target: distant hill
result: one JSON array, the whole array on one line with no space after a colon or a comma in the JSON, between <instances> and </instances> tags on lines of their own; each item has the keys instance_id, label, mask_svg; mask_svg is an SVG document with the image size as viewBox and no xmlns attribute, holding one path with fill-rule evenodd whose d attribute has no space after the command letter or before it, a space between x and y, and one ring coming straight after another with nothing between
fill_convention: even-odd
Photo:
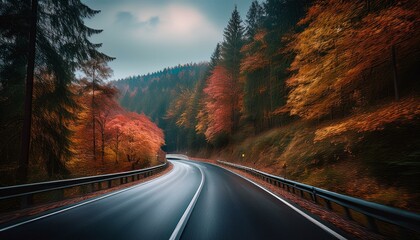
<instances>
[{"instance_id":1,"label":"distant hill","mask_svg":"<svg viewBox=\"0 0 420 240\"><path fill-rule=\"evenodd\" d=\"M164 118L171 102L177 98L182 90L191 89L195 86L196 82L203 77L208 67L208 63L193 63L167 68L161 71L145 75L138 75L110 82L120 90L120 96L119 101L121 105L128 110L143 113L152 119L159 127L165 131L166 150L174 150L174 142L177 137L177 133L169 125L170 123Z\"/></svg>"}]
</instances>

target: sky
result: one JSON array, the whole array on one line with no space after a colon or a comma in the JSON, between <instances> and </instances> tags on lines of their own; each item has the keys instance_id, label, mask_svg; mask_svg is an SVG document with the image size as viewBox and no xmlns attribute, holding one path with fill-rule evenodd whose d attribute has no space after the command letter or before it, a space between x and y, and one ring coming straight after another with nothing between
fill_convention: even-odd
<instances>
[{"instance_id":1,"label":"sky","mask_svg":"<svg viewBox=\"0 0 420 240\"><path fill-rule=\"evenodd\" d=\"M101 51L117 59L109 63L114 72L110 80L124 78L129 76L146 74L162 70L166 67L171 67L181 64L196 62L208 61L217 43L223 41L223 30L226 26L236 3L243 21L253 0L81 0L88 6L101 12L92 18L85 20L85 24L90 27L103 30L102 34L94 35L90 40L95 43L103 43Z\"/></svg>"}]
</instances>

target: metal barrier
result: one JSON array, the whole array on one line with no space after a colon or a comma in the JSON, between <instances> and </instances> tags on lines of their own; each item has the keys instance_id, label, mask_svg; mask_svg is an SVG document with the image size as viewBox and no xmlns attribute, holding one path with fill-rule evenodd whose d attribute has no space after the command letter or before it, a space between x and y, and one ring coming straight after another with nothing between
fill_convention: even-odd
<instances>
[{"instance_id":1,"label":"metal barrier","mask_svg":"<svg viewBox=\"0 0 420 240\"><path fill-rule=\"evenodd\" d=\"M245 171L255 176L260 178L269 183L300 195L301 197L305 197L305 194L310 196L310 198L314 203L322 205L326 207L330 210L337 210L332 208L332 203L341 206L342 209L347 217L352 220L356 220L354 216L358 213L366 217L367 227L376 232L381 233L378 228L378 222L388 223L398 227L398 236L409 234L410 236L414 235L418 236L420 232L420 214L415 213L367 201L318 188L276 176L248 167L218 160L219 163ZM403 232L405 230L413 231L411 233ZM321 204L322 200L325 204Z\"/></svg>"},{"instance_id":2,"label":"metal barrier","mask_svg":"<svg viewBox=\"0 0 420 240\"><path fill-rule=\"evenodd\" d=\"M0 187L0 202L7 200L20 198L20 209L25 208L31 205L33 197L36 194L44 193L59 190L63 190L69 188L86 185L91 185L92 191L95 191L95 184L97 184L98 190L102 190L102 183L107 183L107 188L112 188L112 180L119 180L119 185L128 183L131 177L131 182L138 180L142 177L150 176L155 173L162 170L167 167L167 160L165 163L157 166L143 169L124 172L94 176L71 179L53 181L18 185L14 186Z\"/></svg>"}]
</instances>

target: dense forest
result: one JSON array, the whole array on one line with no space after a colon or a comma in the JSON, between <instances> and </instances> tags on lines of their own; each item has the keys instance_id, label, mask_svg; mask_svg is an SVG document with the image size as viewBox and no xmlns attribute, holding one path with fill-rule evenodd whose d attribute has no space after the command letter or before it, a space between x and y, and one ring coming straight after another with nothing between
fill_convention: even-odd
<instances>
[{"instance_id":1,"label":"dense forest","mask_svg":"<svg viewBox=\"0 0 420 240\"><path fill-rule=\"evenodd\" d=\"M84 23L84 19L90 18L100 12L88 7L78 0L70 1L13 1L7 0L0 3L0 185L4 185L80 176L84 176L139 168L152 164L156 164L164 141L162 131L144 115L129 112L121 108L116 100L119 91L112 86L103 82L111 76L112 71L107 64L112 58L99 51L101 45L90 42L89 38L102 31L87 27ZM83 77L77 78L75 72L80 72Z\"/></svg>"},{"instance_id":2,"label":"dense forest","mask_svg":"<svg viewBox=\"0 0 420 240\"><path fill-rule=\"evenodd\" d=\"M116 86L125 92L120 100L123 106L149 116L161 126L174 142L167 141L167 149L173 151L194 152L198 155L218 157L263 169L272 173L344 193L402 207L419 208L415 199L419 199L418 181L413 180L420 178L419 146L419 79L420 53L419 4L413 0L390 1L384 0L350 1L326 0L313 1L305 0L266 0L253 2L244 21L235 8L225 29L222 42L217 44L206 70L195 75L189 84L179 83L179 72L163 71L155 78L148 76L132 78L117 82ZM174 88L150 92L141 90L151 89L152 84L166 86L169 80ZM159 91L171 92L170 96L163 94ZM149 109L151 101L155 105Z\"/></svg>"},{"instance_id":3,"label":"dense forest","mask_svg":"<svg viewBox=\"0 0 420 240\"><path fill-rule=\"evenodd\" d=\"M121 94L119 100L122 106L131 111L145 114L157 124L165 133L165 139L166 145L162 148L166 151L177 151L184 150L194 147L203 147L206 143L204 138L195 134L195 131L188 130L178 127L176 122L171 118L172 114L168 114L168 108L174 109L178 107L174 104L184 95L189 94L196 85L198 81L203 79L208 67L208 63L201 63L197 64L187 64L165 69L161 71L142 76L133 76L128 78L110 82L113 85L118 88ZM180 108L175 111L184 111ZM201 97L197 95L197 101ZM191 115L193 119L196 116Z\"/></svg>"}]
</instances>

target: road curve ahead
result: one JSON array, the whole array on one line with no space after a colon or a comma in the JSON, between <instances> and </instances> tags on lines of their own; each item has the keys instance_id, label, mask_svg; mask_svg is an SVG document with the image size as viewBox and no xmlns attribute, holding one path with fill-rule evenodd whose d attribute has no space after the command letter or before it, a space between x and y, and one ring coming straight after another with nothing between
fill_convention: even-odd
<instances>
[{"instance_id":1,"label":"road curve ahead","mask_svg":"<svg viewBox=\"0 0 420 240\"><path fill-rule=\"evenodd\" d=\"M203 170L206 180L198 200L180 239L344 239L346 238L307 215L289 204L283 202L276 197L261 188L231 172L217 166L205 163L196 163Z\"/></svg>"},{"instance_id":2,"label":"road curve ahead","mask_svg":"<svg viewBox=\"0 0 420 240\"><path fill-rule=\"evenodd\" d=\"M170 173L148 182L77 204L69 206L35 217L6 225L0 225L0 239L181 239L345 239L340 235L307 216L298 212L269 193L246 180L224 169L210 164L193 162L184 160L173 160L174 168Z\"/></svg>"}]
</instances>

